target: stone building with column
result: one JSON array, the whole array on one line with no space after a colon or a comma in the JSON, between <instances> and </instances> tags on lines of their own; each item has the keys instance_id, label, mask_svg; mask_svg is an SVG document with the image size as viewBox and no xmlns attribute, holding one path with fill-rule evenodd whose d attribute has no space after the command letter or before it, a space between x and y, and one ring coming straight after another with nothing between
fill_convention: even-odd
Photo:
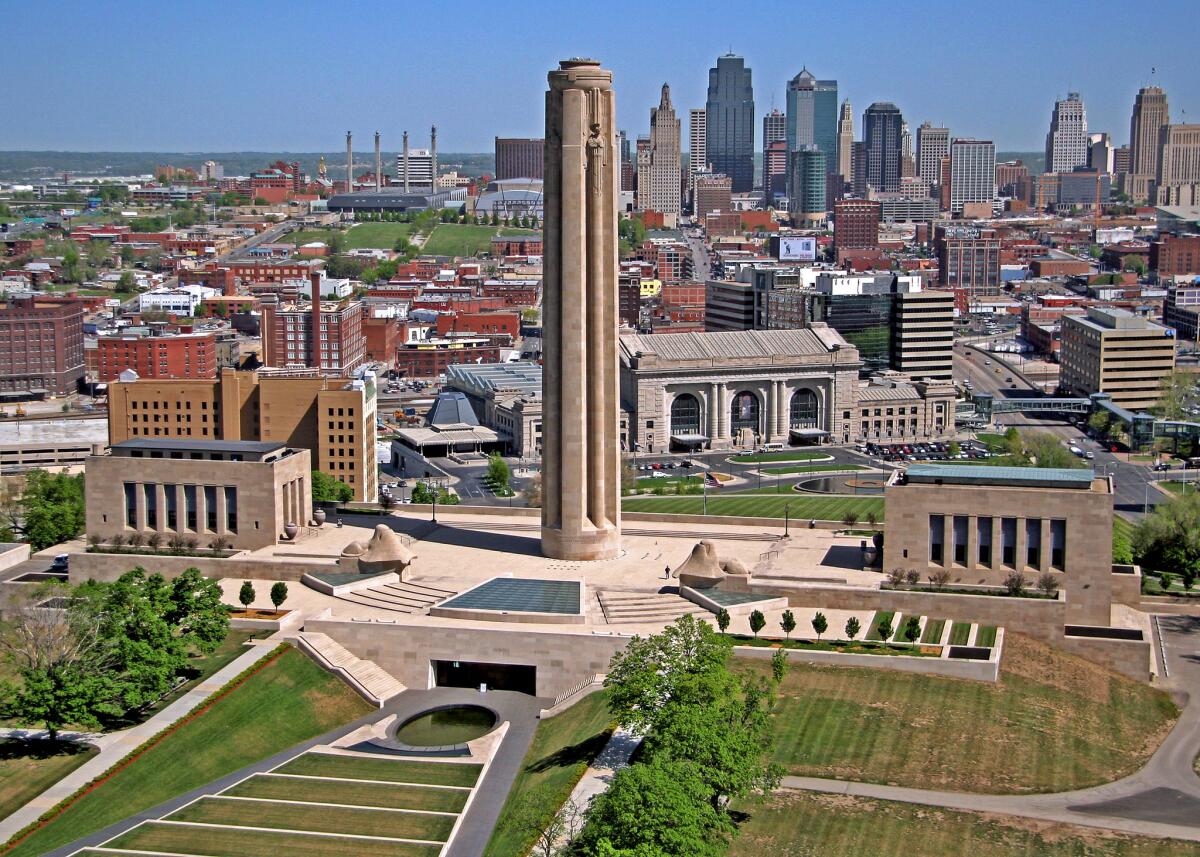
<instances>
[{"instance_id":1,"label":"stone building with column","mask_svg":"<svg viewBox=\"0 0 1200 857\"><path fill-rule=\"evenodd\" d=\"M643 335L622 335L620 341L622 407L628 412L631 441L643 453L692 448L729 448L769 443L850 442L854 435L860 359L857 350L824 323L801 329Z\"/></svg>"},{"instance_id":2,"label":"stone building with column","mask_svg":"<svg viewBox=\"0 0 1200 857\"><path fill-rule=\"evenodd\" d=\"M107 454L90 456L86 463L86 535L111 543L114 537L146 539L155 533L166 545L172 537L196 540L198 547L207 547L217 536L226 540L231 548L253 550L283 541L290 524L303 527L312 516L310 451L274 442L143 438L114 443Z\"/></svg>"}]
</instances>

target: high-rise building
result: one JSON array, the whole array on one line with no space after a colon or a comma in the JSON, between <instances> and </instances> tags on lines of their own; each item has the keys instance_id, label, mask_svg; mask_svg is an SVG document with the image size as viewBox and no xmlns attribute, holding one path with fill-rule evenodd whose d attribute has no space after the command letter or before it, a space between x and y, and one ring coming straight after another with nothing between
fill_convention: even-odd
<instances>
[{"instance_id":1,"label":"high-rise building","mask_svg":"<svg viewBox=\"0 0 1200 857\"><path fill-rule=\"evenodd\" d=\"M807 145L815 145L824 153L827 166L831 168L837 163L838 151L838 88L836 80L818 80L805 68L787 84L787 139L790 152Z\"/></svg>"},{"instance_id":2,"label":"high-rise building","mask_svg":"<svg viewBox=\"0 0 1200 857\"><path fill-rule=\"evenodd\" d=\"M891 102L877 102L870 105L864 113L863 138L867 148L867 184L876 191L893 192L899 189L903 118L899 109Z\"/></svg>"},{"instance_id":3,"label":"high-rise building","mask_svg":"<svg viewBox=\"0 0 1200 857\"><path fill-rule=\"evenodd\" d=\"M1001 196L1016 197L1020 196L1019 189L1024 181L1029 178L1029 170L1021 159L1013 161L998 163L995 168L995 182L998 194Z\"/></svg>"},{"instance_id":4,"label":"high-rise building","mask_svg":"<svg viewBox=\"0 0 1200 857\"><path fill-rule=\"evenodd\" d=\"M541 138L503 138L495 137L495 167L497 180L517 178L532 178L541 179L543 175L543 162L545 141Z\"/></svg>"},{"instance_id":5,"label":"high-rise building","mask_svg":"<svg viewBox=\"0 0 1200 857\"><path fill-rule=\"evenodd\" d=\"M754 189L754 166L753 162L755 114L751 70L747 68L742 57L728 53L718 58L715 66L709 70L709 81L706 108L706 154L713 171L731 177L733 193L747 193Z\"/></svg>"},{"instance_id":6,"label":"high-rise building","mask_svg":"<svg viewBox=\"0 0 1200 857\"><path fill-rule=\"evenodd\" d=\"M702 108L689 110L689 171L693 174L705 171L709 165L706 152L706 123L707 111Z\"/></svg>"},{"instance_id":7,"label":"high-rise building","mask_svg":"<svg viewBox=\"0 0 1200 857\"><path fill-rule=\"evenodd\" d=\"M1157 176L1162 143L1160 137L1162 130L1170 121L1167 96L1160 87L1143 87L1137 94L1131 117L1130 136L1130 167L1122 190L1136 202L1149 200L1152 184Z\"/></svg>"},{"instance_id":8,"label":"high-rise building","mask_svg":"<svg viewBox=\"0 0 1200 857\"><path fill-rule=\"evenodd\" d=\"M951 176L950 210L953 215L990 216L995 199L996 164L994 142L963 138L953 140L950 148ZM986 206L986 213L978 214L979 206Z\"/></svg>"},{"instance_id":9,"label":"high-rise building","mask_svg":"<svg viewBox=\"0 0 1200 857\"><path fill-rule=\"evenodd\" d=\"M431 149L410 149L406 154L397 155L396 172L397 184L414 191L421 190L430 190L433 186L434 156Z\"/></svg>"},{"instance_id":10,"label":"high-rise building","mask_svg":"<svg viewBox=\"0 0 1200 857\"><path fill-rule=\"evenodd\" d=\"M1090 170L1110 174L1114 173L1114 157L1115 151L1110 137L1107 132L1096 132L1089 134L1088 166Z\"/></svg>"},{"instance_id":11,"label":"high-rise building","mask_svg":"<svg viewBox=\"0 0 1200 857\"><path fill-rule=\"evenodd\" d=\"M1200 124L1177 124L1165 126L1160 134L1162 142L1154 190L1154 202L1161 206L1191 206L1200 205Z\"/></svg>"},{"instance_id":12,"label":"high-rise building","mask_svg":"<svg viewBox=\"0 0 1200 857\"><path fill-rule=\"evenodd\" d=\"M620 191L625 192L634 192L636 187L634 161L630 143L626 131L618 131L618 139L620 158Z\"/></svg>"},{"instance_id":13,"label":"high-rise building","mask_svg":"<svg viewBox=\"0 0 1200 857\"><path fill-rule=\"evenodd\" d=\"M986 229L968 225L948 224L934 227L934 246L939 264L939 287L955 291L957 304L961 310L969 310L973 299L999 296L1001 289L1000 270L1001 241L994 229Z\"/></svg>"},{"instance_id":14,"label":"high-rise building","mask_svg":"<svg viewBox=\"0 0 1200 857\"><path fill-rule=\"evenodd\" d=\"M777 195L787 195L788 171L788 152L786 140L775 140L769 144L764 153L763 158L764 193L768 208Z\"/></svg>"},{"instance_id":15,"label":"high-rise building","mask_svg":"<svg viewBox=\"0 0 1200 857\"><path fill-rule=\"evenodd\" d=\"M109 384L109 445L142 438L185 438L202 441L275 441L310 450L312 467L349 485L357 502L373 502L378 500L376 446L376 386L362 379L323 377L306 369L295 372L222 370L216 378L185 380L142 379Z\"/></svg>"},{"instance_id":16,"label":"high-rise building","mask_svg":"<svg viewBox=\"0 0 1200 857\"><path fill-rule=\"evenodd\" d=\"M944 127L936 127L927 121L918 126L916 142L917 175L931 185L939 185L941 181L941 159L949 155L950 135L949 129Z\"/></svg>"},{"instance_id":17,"label":"high-rise building","mask_svg":"<svg viewBox=\"0 0 1200 857\"><path fill-rule=\"evenodd\" d=\"M694 204L694 214L697 221L702 223L707 215L715 211L729 212L732 208L731 195L731 181L728 176L707 174L701 174L696 177Z\"/></svg>"},{"instance_id":18,"label":"high-rise building","mask_svg":"<svg viewBox=\"0 0 1200 857\"><path fill-rule=\"evenodd\" d=\"M1124 175L1129 173L1132 165L1132 153L1130 147L1127 145L1118 147L1113 150L1113 165L1112 170L1115 175Z\"/></svg>"},{"instance_id":19,"label":"high-rise building","mask_svg":"<svg viewBox=\"0 0 1200 857\"><path fill-rule=\"evenodd\" d=\"M85 311L81 301L32 296L10 299L0 305L0 393L25 393L60 396L74 393L85 372L83 324Z\"/></svg>"},{"instance_id":20,"label":"high-rise building","mask_svg":"<svg viewBox=\"0 0 1200 857\"><path fill-rule=\"evenodd\" d=\"M911 178L917 176L914 152L913 138L907 122L903 122L901 132L901 151L900 170L901 178Z\"/></svg>"},{"instance_id":21,"label":"high-rise building","mask_svg":"<svg viewBox=\"0 0 1200 857\"><path fill-rule=\"evenodd\" d=\"M835 256L839 258L842 251L855 250L873 250L879 247L879 226L881 214L881 205L877 200L843 199L834 204L834 246Z\"/></svg>"},{"instance_id":22,"label":"high-rise building","mask_svg":"<svg viewBox=\"0 0 1200 857\"><path fill-rule=\"evenodd\" d=\"M662 212L672 228L682 210L680 188L681 166L680 124L671 102L669 86L664 83L661 90L660 104L650 111L650 141L646 174L639 174L638 191L638 209Z\"/></svg>"},{"instance_id":23,"label":"high-rise building","mask_svg":"<svg viewBox=\"0 0 1200 857\"><path fill-rule=\"evenodd\" d=\"M1088 306L1087 316L1064 316L1061 322L1060 377L1059 386L1068 395L1110 394L1114 404L1132 410L1141 410L1158 405L1163 379L1175 369L1176 341L1174 331L1123 309Z\"/></svg>"},{"instance_id":24,"label":"high-rise building","mask_svg":"<svg viewBox=\"0 0 1200 857\"><path fill-rule=\"evenodd\" d=\"M837 171L845 183L853 179L853 151L854 139L853 116L851 104L847 98L841 105L837 136Z\"/></svg>"},{"instance_id":25,"label":"high-rise building","mask_svg":"<svg viewBox=\"0 0 1200 857\"><path fill-rule=\"evenodd\" d=\"M866 197L868 188L867 177L869 162L867 144L862 141L854 141L852 145L852 171L849 179L852 193L859 197Z\"/></svg>"},{"instance_id":26,"label":"high-rise building","mask_svg":"<svg viewBox=\"0 0 1200 857\"><path fill-rule=\"evenodd\" d=\"M794 225L815 225L823 222L827 219L826 188L826 169L825 154L816 145L805 145L789 154L788 185L788 209Z\"/></svg>"},{"instance_id":27,"label":"high-rise building","mask_svg":"<svg viewBox=\"0 0 1200 857\"><path fill-rule=\"evenodd\" d=\"M1070 92L1066 99L1057 101L1053 110L1051 122L1045 145L1045 172L1068 172L1088 165L1089 146L1086 110L1078 92Z\"/></svg>"},{"instance_id":28,"label":"high-rise building","mask_svg":"<svg viewBox=\"0 0 1200 857\"><path fill-rule=\"evenodd\" d=\"M762 122L762 147L764 171L763 176L763 186L769 198L769 184L767 180L766 169L767 155L773 142L787 139L787 124L788 120L784 113L776 108L773 108L770 113L764 114Z\"/></svg>"}]
</instances>

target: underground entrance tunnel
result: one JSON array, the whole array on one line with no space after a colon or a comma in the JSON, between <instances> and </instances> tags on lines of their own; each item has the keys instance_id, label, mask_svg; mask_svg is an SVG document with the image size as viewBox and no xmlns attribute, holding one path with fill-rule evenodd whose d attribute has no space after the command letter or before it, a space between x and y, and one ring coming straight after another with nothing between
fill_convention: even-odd
<instances>
[{"instance_id":1,"label":"underground entrance tunnel","mask_svg":"<svg viewBox=\"0 0 1200 857\"><path fill-rule=\"evenodd\" d=\"M439 687L452 687L478 689L481 684L486 684L489 690L506 690L536 695L536 666L529 665L489 663L445 660L433 660L435 685Z\"/></svg>"}]
</instances>

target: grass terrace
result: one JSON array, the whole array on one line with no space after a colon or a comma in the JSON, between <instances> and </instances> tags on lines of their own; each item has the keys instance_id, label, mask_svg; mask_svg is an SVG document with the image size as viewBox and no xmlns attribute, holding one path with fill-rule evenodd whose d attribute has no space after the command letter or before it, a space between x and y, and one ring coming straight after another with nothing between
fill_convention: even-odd
<instances>
[{"instance_id":1,"label":"grass terrace","mask_svg":"<svg viewBox=\"0 0 1200 857\"><path fill-rule=\"evenodd\" d=\"M772 492L735 494L707 497L707 512L708 516L727 516L784 518L786 512L793 521L812 519L826 521L844 521L848 514L856 515L858 520L865 520L872 511L881 522L884 517L884 501L882 496L860 497L837 495L823 496L800 496ZM662 514L702 515L705 509L703 498L696 496L678 497L648 497L626 498L622 503L622 509L627 512L652 512Z\"/></svg>"},{"instance_id":2,"label":"grass terrace","mask_svg":"<svg viewBox=\"0 0 1200 857\"><path fill-rule=\"evenodd\" d=\"M473 786L482 770L480 765L407 760L378 759L309 752L276 769L272 773L304 776L368 780L374 782L448 786L466 788Z\"/></svg>"},{"instance_id":3,"label":"grass terrace","mask_svg":"<svg viewBox=\"0 0 1200 857\"><path fill-rule=\"evenodd\" d=\"M304 244L318 241L328 243L332 235L341 234L343 249L382 249L390 251L401 238L409 238L416 229L417 224L404 222L362 222L354 225L345 231L330 229L304 230L291 233L287 236L288 242L298 246Z\"/></svg>"},{"instance_id":4,"label":"grass terrace","mask_svg":"<svg viewBox=\"0 0 1200 857\"><path fill-rule=\"evenodd\" d=\"M997 684L898 672L792 663L781 688L776 717L776 761L792 775L828 777L933 789L989 793L1029 793L1073 790L1112 781L1141 768L1177 719L1178 709L1163 692L1010 631ZM739 669L769 678L771 666L765 661L738 658Z\"/></svg>"},{"instance_id":5,"label":"grass terrace","mask_svg":"<svg viewBox=\"0 0 1200 857\"><path fill-rule=\"evenodd\" d=\"M779 452L772 452L736 455L729 459L734 463L745 464L776 462L823 461L833 458L829 454L821 452L781 451Z\"/></svg>"},{"instance_id":6,"label":"grass terrace","mask_svg":"<svg viewBox=\"0 0 1200 857\"><path fill-rule=\"evenodd\" d=\"M285 648L229 691L139 749L133 756L90 791L67 803L64 809L10 852L7 857L33 857L73 841L307 739L312 738L371 711L371 707L339 680L293 648ZM204 854L248 854L253 852L205 850ZM272 853L298 854L302 852L283 849ZM205 836L205 849L212 840Z\"/></svg>"},{"instance_id":7,"label":"grass terrace","mask_svg":"<svg viewBox=\"0 0 1200 857\"><path fill-rule=\"evenodd\" d=\"M912 855L971 855L975 857L1083 857L1183 857L1196 854L1196 843L1143 837L1129 837L1098 829L1045 824L1007 816L983 815L910 804L841 795L829 795L788 790L777 792L763 801L746 800L734 805L748 816L728 849L729 857L762 857L766 855Z\"/></svg>"},{"instance_id":8,"label":"grass terrace","mask_svg":"<svg viewBox=\"0 0 1200 857\"><path fill-rule=\"evenodd\" d=\"M422 248L422 254L440 256L474 256L490 250L491 239L497 234L497 227L489 226L461 224L437 224Z\"/></svg>"},{"instance_id":9,"label":"grass terrace","mask_svg":"<svg viewBox=\"0 0 1200 857\"><path fill-rule=\"evenodd\" d=\"M89 745L66 742L53 742L46 740L27 741L11 739L0 741L0 818L7 817L94 756L98 751Z\"/></svg>"},{"instance_id":10,"label":"grass terrace","mask_svg":"<svg viewBox=\"0 0 1200 857\"><path fill-rule=\"evenodd\" d=\"M307 835L298 833L248 830L231 827L197 827L165 824L150 822L107 844L106 848L131 849L139 853L197 854L207 857L353 857L369 854L373 857L438 857L442 845L384 841L377 839ZM83 854L112 854L112 851L88 851Z\"/></svg>"}]
</instances>

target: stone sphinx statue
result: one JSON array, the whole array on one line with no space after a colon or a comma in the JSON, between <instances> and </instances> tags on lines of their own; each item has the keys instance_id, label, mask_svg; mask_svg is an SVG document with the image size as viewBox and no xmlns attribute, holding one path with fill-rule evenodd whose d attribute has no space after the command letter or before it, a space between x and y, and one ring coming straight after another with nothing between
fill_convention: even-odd
<instances>
[{"instance_id":1,"label":"stone sphinx statue","mask_svg":"<svg viewBox=\"0 0 1200 857\"><path fill-rule=\"evenodd\" d=\"M403 577L403 572L417 557L397 533L385 525L377 525L371 538L366 544L356 541L350 542L341 553L340 565L348 570L352 569L364 574L377 574L393 572Z\"/></svg>"},{"instance_id":2,"label":"stone sphinx statue","mask_svg":"<svg viewBox=\"0 0 1200 857\"><path fill-rule=\"evenodd\" d=\"M741 561L735 558L721 559L717 554L715 546L710 540L701 540L693 548L688 558L671 574L678 579L681 586L686 586L696 589L714 588L729 577L749 578L749 571Z\"/></svg>"}]
</instances>

